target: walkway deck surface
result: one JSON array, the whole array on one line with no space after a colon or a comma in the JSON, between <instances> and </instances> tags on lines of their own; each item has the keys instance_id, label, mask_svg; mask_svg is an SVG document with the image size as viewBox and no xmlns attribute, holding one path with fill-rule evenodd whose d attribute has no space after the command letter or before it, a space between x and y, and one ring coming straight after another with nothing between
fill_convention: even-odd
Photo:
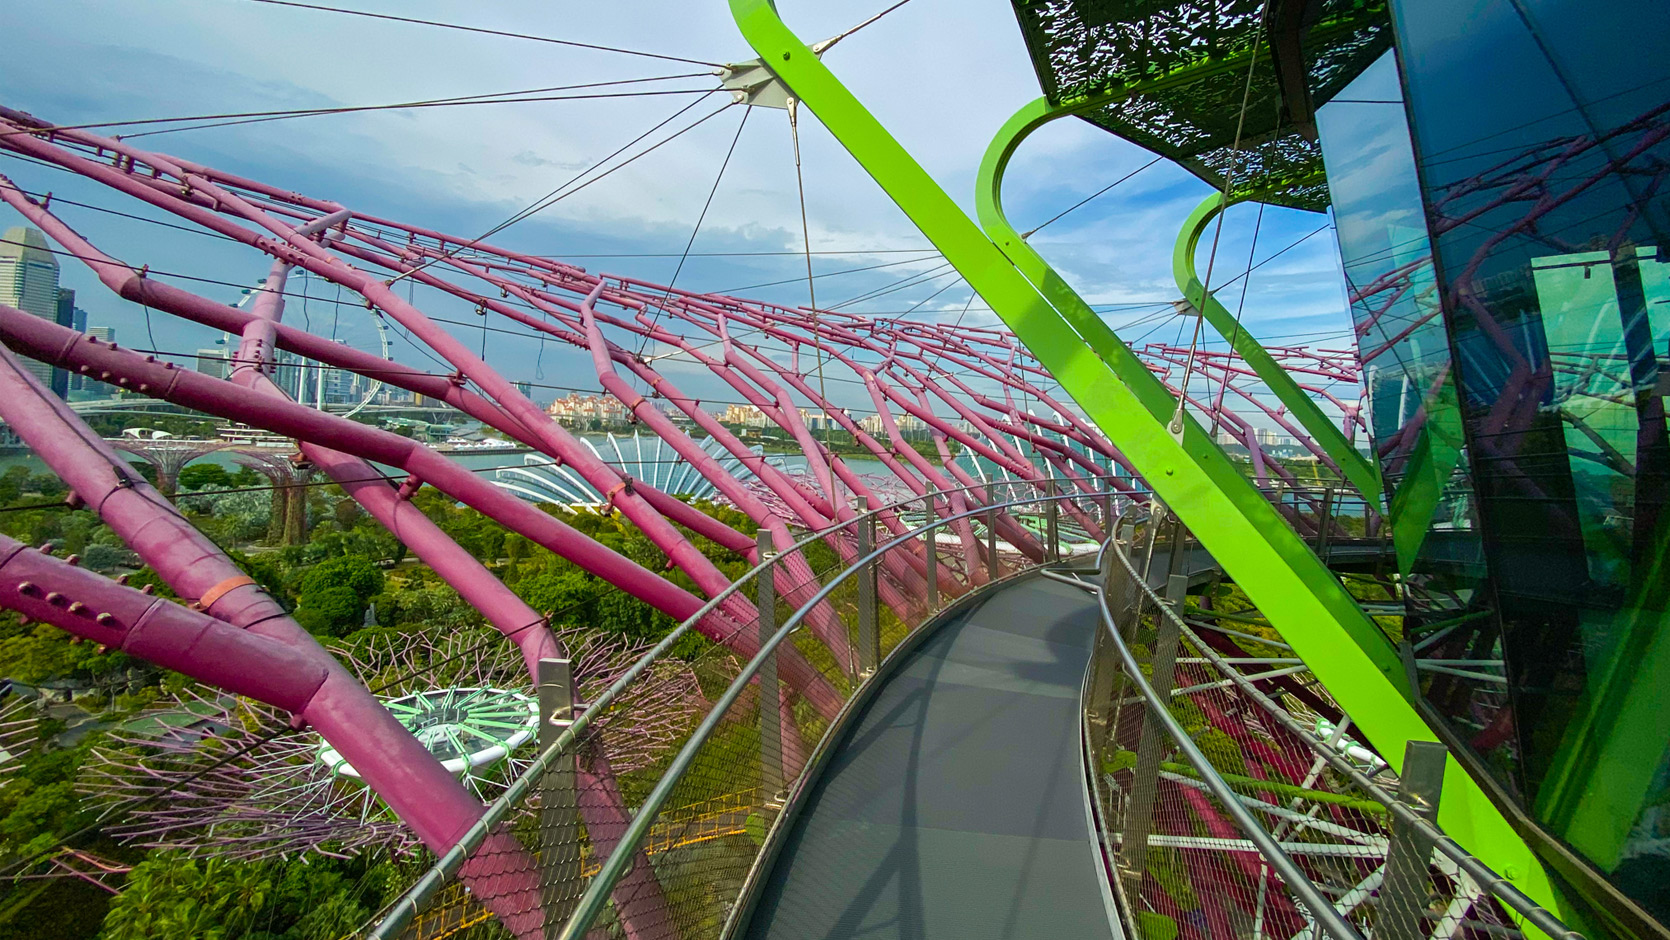
<instances>
[{"instance_id":1,"label":"walkway deck surface","mask_svg":"<svg viewBox=\"0 0 1670 940\"><path fill-rule=\"evenodd\" d=\"M1032 938L1075 940L1115 938L1088 827L1079 738L1080 688L1099 617L1092 594L1036 575L1012 583L958 611L891 673L837 742L764 884L747 935L778 940Z\"/></svg>"}]
</instances>

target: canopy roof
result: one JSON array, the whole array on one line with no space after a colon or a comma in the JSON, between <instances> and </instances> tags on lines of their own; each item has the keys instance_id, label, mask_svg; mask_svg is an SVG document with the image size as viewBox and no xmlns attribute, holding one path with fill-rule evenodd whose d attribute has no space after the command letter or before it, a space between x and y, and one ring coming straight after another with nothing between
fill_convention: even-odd
<instances>
[{"instance_id":1,"label":"canopy roof","mask_svg":"<svg viewBox=\"0 0 1670 940\"><path fill-rule=\"evenodd\" d=\"M1329 203L1312 116L1312 105L1326 102L1390 46L1390 29L1385 0L1269 0L1222 0L1012 0L1044 93L1052 104L1069 106L1102 93L1126 91L1124 96L1081 113L1082 119L1175 161L1215 187L1224 188L1224 174L1235 166L1231 199L1255 198L1269 203L1320 211ZM1233 147L1250 65L1252 74L1238 161Z\"/></svg>"}]
</instances>

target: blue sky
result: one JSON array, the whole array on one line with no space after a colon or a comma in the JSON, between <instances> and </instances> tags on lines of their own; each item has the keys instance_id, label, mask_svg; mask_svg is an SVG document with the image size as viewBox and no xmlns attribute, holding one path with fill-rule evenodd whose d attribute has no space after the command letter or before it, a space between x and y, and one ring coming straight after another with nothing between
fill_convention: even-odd
<instances>
[{"instance_id":1,"label":"blue sky","mask_svg":"<svg viewBox=\"0 0 1670 940\"><path fill-rule=\"evenodd\" d=\"M61 124L288 108L372 104L699 72L704 67L233 0L150 0L142 4L57 0L11 11L0 102ZM478 235L668 115L690 98L642 97L339 115L155 135L142 145L371 212L465 236ZM972 210L973 179L985 146L1007 116L1040 93L1007 0L914 0L830 51L825 60L961 204ZM743 114L735 107L638 162L498 236L505 246L574 259L588 268L664 281L672 275ZM800 248L799 211L786 115L762 108L749 117L678 284L716 291L791 279L738 293L788 303L805 303L804 262ZM1179 224L1209 188L1177 167L1162 162L1052 225L1033 242L1095 304L1155 304L1177 297L1168 262ZM722 1L580 3L343 0L342 6L722 62L751 59ZM928 243L809 114L800 127L813 246L819 274L900 261ZM1024 231L1148 161L1150 154L1080 122L1063 120L1034 135L1015 159L1004 194L1011 217ZM1349 325L1331 230L1260 269L1248 283L1244 322L1261 339L1340 347ZM202 237L64 205L62 215L112 255L158 270L241 284L260 278L267 265L251 251ZM490 333L488 358L512 378L593 387L584 359L573 351ZM29 190L155 218L157 213L106 189L0 154L0 171ZM140 345L143 312L110 296L74 263L65 263L63 279L96 323L117 326L125 345ZM836 34L885 7L881 2L781 3L789 24L808 40ZM827 306L932 268L937 258L819 279L819 302ZM1265 211L1256 254L1261 259L1327 223L1322 215L1272 208ZM1225 225L1214 281L1226 282L1246 268L1256 209L1237 206ZM1177 318L1151 319L1156 307L1110 308L1107 319L1131 342L1183 336ZM844 309L881 315L900 314L956 279L953 274ZM151 325L157 348L191 350L217 335L158 316ZM912 319L957 319L971 296L959 283L913 310ZM447 318L476 319L419 290L419 304ZM236 300L236 287L196 282L192 288L219 300ZM338 319L342 337L369 343L365 324ZM994 322L977 299L964 322ZM305 314L322 331L330 304ZM641 87L700 87L706 77ZM0 207L0 227L18 219ZM417 360L397 342L396 358ZM1222 298L1234 310L1239 288Z\"/></svg>"}]
</instances>

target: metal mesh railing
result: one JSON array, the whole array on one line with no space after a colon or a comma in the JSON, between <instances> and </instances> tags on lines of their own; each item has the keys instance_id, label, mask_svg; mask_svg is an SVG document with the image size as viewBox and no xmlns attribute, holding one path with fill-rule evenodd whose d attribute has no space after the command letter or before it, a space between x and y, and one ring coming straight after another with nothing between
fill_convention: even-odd
<instances>
[{"instance_id":1,"label":"metal mesh railing","mask_svg":"<svg viewBox=\"0 0 1670 940\"><path fill-rule=\"evenodd\" d=\"M1571 931L1447 838L1434 825L1446 756L1440 745L1413 742L1398 781L1378 754L1349 737L1349 723L1273 629L1239 603L1234 589L1189 583L1182 530L1158 531L1128 524L1102 558L1104 630L1099 633L1085 689L1085 731L1104 853L1131 932L1140 940L1331 937L1335 940L1441 940L1445 937L1518 935L1525 921L1554 937ZM1163 596L1151 583L1164 571Z\"/></svg>"},{"instance_id":2,"label":"metal mesh railing","mask_svg":"<svg viewBox=\"0 0 1670 940\"><path fill-rule=\"evenodd\" d=\"M934 493L869 512L775 552L762 535L760 564L683 624L592 702L573 702L573 679L558 666L540 681L545 710L561 719L548 725L536 763L489 810L488 815L407 892L365 936L401 938L719 937L758 862L768 832L797 787L815 747L863 682L910 635L956 598L985 583L1062 557L1095 553L1090 527L1105 529L1120 497L1009 482L984 505L954 511L967 490ZM700 623L723 623L725 643L697 643L688 638Z\"/></svg>"}]
</instances>

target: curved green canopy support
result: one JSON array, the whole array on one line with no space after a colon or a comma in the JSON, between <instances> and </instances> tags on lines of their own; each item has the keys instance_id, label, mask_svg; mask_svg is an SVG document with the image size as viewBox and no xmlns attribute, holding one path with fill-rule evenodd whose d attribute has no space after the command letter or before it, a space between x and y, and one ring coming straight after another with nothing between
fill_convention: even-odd
<instances>
[{"instance_id":1,"label":"curved green canopy support","mask_svg":"<svg viewBox=\"0 0 1670 940\"><path fill-rule=\"evenodd\" d=\"M1207 227L1221 213L1224 202L1223 194L1215 191L1193 211L1184 224L1174 250L1173 261L1174 278L1183 295L1240 356L1307 432L1344 478L1372 506L1380 506L1382 484L1374 464L1360 453L1315 402L1214 296L1208 296L1204 285L1197 274L1195 261L1197 246Z\"/></svg>"},{"instance_id":2,"label":"curved green canopy support","mask_svg":"<svg viewBox=\"0 0 1670 940\"><path fill-rule=\"evenodd\" d=\"M1391 763L1401 767L1405 741L1436 739L1412 705L1400 661L1389 643L1333 575L1190 415L1175 436L1168 427L1176 401L1140 360L1003 219L997 186L1014 147L1033 128L1059 115L1038 100L1010 119L986 155L977 196L990 239L781 19L770 0L728 0L741 32L763 61L817 117L1003 320L1227 570ZM1545 872L1500 813L1452 757L1440 818L1447 831L1545 905L1558 904Z\"/></svg>"}]
</instances>

